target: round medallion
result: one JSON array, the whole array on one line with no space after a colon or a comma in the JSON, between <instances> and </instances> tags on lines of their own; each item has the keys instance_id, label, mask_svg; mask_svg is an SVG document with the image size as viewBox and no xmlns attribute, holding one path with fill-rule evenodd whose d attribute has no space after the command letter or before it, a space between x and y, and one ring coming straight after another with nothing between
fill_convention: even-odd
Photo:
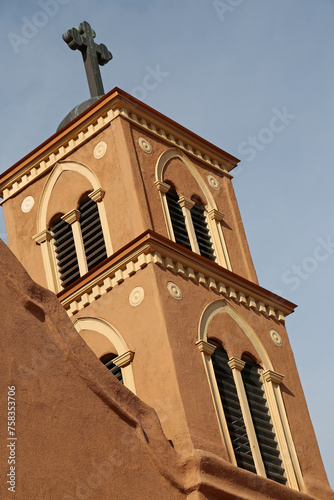
<instances>
[{"instance_id":1,"label":"round medallion","mask_svg":"<svg viewBox=\"0 0 334 500\"><path fill-rule=\"evenodd\" d=\"M152 152L152 148L148 141L144 138L143 137L139 137L138 141L139 145L143 151L149 154Z\"/></svg>"},{"instance_id":2,"label":"round medallion","mask_svg":"<svg viewBox=\"0 0 334 500\"><path fill-rule=\"evenodd\" d=\"M219 183L216 178L209 174L207 177L208 178L208 182L211 187L216 190L219 190L220 186L219 187Z\"/></svg>"},{"instance_id":3,"label":"round medallion","mask_svg":"<svg viewBox=\"0 0 334 500\"><path fill-rule=\"evenodd\" d=\"M21 208L22 212L27 213L31 210L34 205L34 198L31 196L27 196L23 201L21 205Z\"/></svg>"},{"instance_id":4,"label":"round medallion","mask_svg":"<svg viewBox=\"0 0 334 500\"><path fill-rule=\"evenodd\" d=\"M181 300L183 296L182 297L182 293L180 289L176 284L172 282L168 282L167 286L168 290L173 297L177 300Z\"/></svg>"},{"instance_id":5,"label":"round medallion","mask_svg":"<svg viewBox=\"0 0 334 500\"><path fill-rule=\"evenodd\" d=\"M282 339L281 337L275 330L271 329L270 332L271 339L272 339L274 343L278 346L281 346L282 344Z\"/></svg>"},{"instance_id":6,"label":"round medallion","mask_svg":"<svg viewBox=\"0 0 334 500\"><path fill-rule=\"evenodd\" d=\"M105 141L100 141L99 144L98 142L94 148L94 152L93 153L95 158L99 159L103 157L107 149L107 145Z\"/></svg>"},{"instance_id":7,"label":"round medallion","mask_svg":"<svg viewBox=\"0 0 334 500\"><path fill-rule=\"evenodd\" d=\"M144 297L144 290L142 287L138 286L139 287L135 287L131 292L129 296L129 301L131 305L135 307L137 306L143 301Z\"/></svg>"}]
</instances>

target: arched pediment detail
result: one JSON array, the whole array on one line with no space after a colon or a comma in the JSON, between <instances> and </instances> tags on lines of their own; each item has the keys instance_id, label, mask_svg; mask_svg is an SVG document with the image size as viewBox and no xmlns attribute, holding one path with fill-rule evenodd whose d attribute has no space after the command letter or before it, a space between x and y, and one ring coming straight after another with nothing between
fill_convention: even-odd
<instances>
[{"instance_id":1,"label":"arched pediment detail","mask_svg":"<svg viewBox=\"0 0 334 500\"><path fill-rule=\"evenodd\" d=\"M198 337L198 341L208 342L208 329L210 324L214 317L220 314L228 314L237 324L242 330L253 346L257 354L258 357L262 362L264 370L274 370L274 369L268 354L264 346L255 331L239 313L222 299L218 299L207 306L202 313L199 325Z\"/></svg>"}]
</instances>

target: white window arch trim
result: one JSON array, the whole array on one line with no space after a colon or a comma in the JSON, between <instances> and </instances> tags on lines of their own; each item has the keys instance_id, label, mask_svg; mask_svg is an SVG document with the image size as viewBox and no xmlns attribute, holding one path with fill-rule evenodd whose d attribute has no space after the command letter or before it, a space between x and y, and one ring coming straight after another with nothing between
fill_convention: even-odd
<instances>
[{"instance_id":1,"label":"white window arch trim","mask_svg":"<svg viewBox=\"0 0 334 500\"><path fill-rule=\"evenodd\" d=\"M218 314L228 314L236 321L253 345L264 367L260 372L267 401L286 474L288 487L305 493L305 487L298 459L286 413L284 403L279 385L284 377L274 371L271 361L262 343L256 333L240 314L223 300L218 299L207 306L202 313L200 321L196 345L201 352L218 420L220 422L222 434L231 462L236 465L236 461L219 392L216 378L211 357L216 347L208 341L207 333L210 322ZM243 385L240 369L241 365L232 360L237 358L231 358L233 368L232 371L238 393L245 399L248 406L246 394L242 395ZM247 411L243 414L247 430L253 426L250 420L250 415ZM239 367L239 375L234 371ZM259 468L258 475L262 475ZM245 400L243 402L245 408Z\"/></svg>"},{"instance_id":2,"label":"white window arch trim","mask_svg":"<svg viewBox=\"0 0 334 500\"><path fill-rule=\"evenodd\" d=\"M92 330L105 336L115 347L118 356L112 360L114 364L121 368L124 385L136 395L136 390L132 367L132 363L135 353L129 349L121 333L112 325L103 319L90 317L79 317L73 323L79 334L83 330Z\"/></svg>"},{"instance_id":3,"label":"white window arch trim","mask_svg":"<svg viewBox=\"0 0 334 500\"><path fill-rule=\"evenodd\" d=\"M46 275L47 287L52 291L57 293L61 290L61 286L59 276L54 249L52 242L52 236L50 232L47 228L47 208L57 181L61 174L66 171L72 171L80 174L87 178L94 189L88 195L91 199L97 203L98 210L102 229L106 248L107 256L112 255L113 251L108 224L104 201L104 196L105 192L102 188L95 173L91 169L81 162L75 161L68 162L64 161L56 164L48 178L42 192L39 202L37 213L37 233L32 237L41 247L42 258ZM80 244L78 237L75 239L77 248ZM77 258L83 261L80 251ZM69 215L75 208L64 216Z\"/></svg>"},{"instance_id":4,"label":"white window arch trim","mask_svg":"<svg viewBox=\"0 0 334 500\"><path fill-rule=\"evenodd\" d=\"M218 209L213 196L197 168L178 148L169 148L160 155L156 163L155 176L155 184L159 192L166 224L169 236L169 238L175 241L174 233L167 203L166 194L171 187L163 181L164 170L167 164L171 159L176 158L180 159L199 185L205 196L207 201L205 208L205 214L215 253L218 264L227 269L232 270L230 261L220 222L222 221L224 216ZM187 217L186 222L188 232L194 231L192 221L187 222ZM182 210L190 210L187 208L183 208L181 204ZM188 200L181 196L181 200ZM194 238L191 233L189 238ZM197 241L195 237L196 245Z\"/></svg>"}]
</instances>

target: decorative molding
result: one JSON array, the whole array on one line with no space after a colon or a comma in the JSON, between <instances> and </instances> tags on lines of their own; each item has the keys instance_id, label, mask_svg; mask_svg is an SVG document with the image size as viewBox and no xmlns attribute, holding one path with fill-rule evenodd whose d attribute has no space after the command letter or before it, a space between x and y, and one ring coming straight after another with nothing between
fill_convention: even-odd
<instances>
[{"instance_id":1,"label":"decorative molding","mask_svg":"<svg viewBox=\"0 0 334 500\"><path fill-rule=\"evenodd\" d=\"M51 241L52 237L51 232L48 230L46 229L38 233L32 237L35 242L40 245L42 243L46 241Z\"/></svg>"},{"instance_id":2,"label":"decorative molding","mask_svg":"<svg viewBox=\"0 0 334 500\"><path fill-rule=\"evenodd\" d=\"M80 220L80 213L77 209L73 209L66 214L60 218L69 224L73 224L75 222Z\"/></svg>"},{"instance_id":3,"label":"decorative molding","mask_svg":"<svg viewBox=\"0 0 334 500\"><path fill-rule=\"evenodd\" d=\"M276 345L280 347L280 345L281 347L283 342L281 337L278 332L277 332L273 329L271 329L269 333L271 338Z\"/></svg>"},{"instance_id":4,"label":"decorative molding","mask_svg":"<svg viewBox=\"0 0 334 500\"><path fill-rule=\"evenodd\" d=\"M117 366L123 368L129 365L132 361L134 357L134 352L130 350L129 350L124 353L112 359L112 363L113 363Z\"/></svg>"},{"instance_id":5,"label":"decorative molding","mask_svg":"<svg viewBox=\"0 0 334 500\"><path fill-rule=\"evenodd\" d=\"M228 153L211 144L185 128L119 89L114 89L70 124L56 134L6 172L0 176L0 195L6 200L54 167L57 162L64 159L77 148L105 128L115 119L120 116L124 119L163 141L170 146L176 146L185 153L226 176L232 178L230 172L240 161Z\"/></svg>"},{"instance_id":6,"label":"decorative molding","mask_svg":"<svg viewBox=\"0 0 334 500\"><path fill-rule=\"evenodd\" d=\"M278 385L283 381L284 377L285 376L281 374L273 371L272 370L268 370L262 373L263 379L267 382L271 382Z\"/></svg>"},{"instance_id":7,"label":"decorative molding","mask_svg":"<svg viewBox=\"0 0 334 500\"><path fill-rule=\"evenodd\" d=\"M98 202L102 201L103 197L104 199L105 192L102 188L98 188L98 189L88 194L88 197L92 199L93 201Z\"/></svg>"},{"instance_id":8,"label":"decorative molding","mask_svg":"<svg viewBox=\"0 0 334 500\"><path fill-rule=\"evenodd\" d=\"M103 157L106 152L107 148L107 143L104 141L99 141L94 148L93 153L94 157L97 159L99 159Z\"/></svg>"},{"instance_id":9,"label":"decorative molding","mask_svg":"<svg viewBox=\"0 0 334 500\"><path fill-rule=\"evenodd\" d=\"M93 117L90 122L84 124L70 135L66 136L61 144L58 142L43 155L37 159L32 158L24 167L2 184L0 180L0 193L2 192L3 202L20 191L32 182L53 168L58 161L62 160L81 145L86 142L100 131L109 125L112 120L116 118L120 114L118 110L108 109L102 115Z\"/></svg>"},{"instance_id":10,"label":"decorative molding","mask_svg":"<svg viewBox=\"0 0 334 500\"><path fill-rule=\"evenodd\" d=\"M181 196L178 201L178 202L181 207L181 208L185 208L188 210L192 210L190 209L194 206L195 202L183 196Z\"/></svg>"},{"instance_id":11,"label":"decorative molding","mask_svg":"<svg viewBox=\"0 0 334 500\"><path fill-rule=\"evenodd\" d=\"M150 144L145 138L141 137L138 138L138 143L141 149L148 154L152 153L152 148Z\"/></svg>"},{"instance_id":12,"label":"decorative molding","mask_svg":"<svg viewBox=\"0 0 334 500\"><path fill-rule=\"evenodd\" d=\"M144 236L142 241L124 256L108 260L105 266L101 266L99 271L91 274L80 284L73 291L69 290L65 295L60 292L59 297L62 304L71 317L84 307L112 289L122 284L128 277L132 276L150 264L154 264L172 273L180 276L196 284L200 284L207 288L211 293L233 299L237 303L243 306L258 311L257 303L261 303L261 307L265 307L268 312L269 308L275 312L273 319L284 323L285 318L282 312L276 309L274 303L267 303L265 296L261 294L255 301L253 291L251 297L245 285L241 287L237 281L234 281L234 274L214 264L218 268L215 273L211 268L211 263L203 262L202 258L191 252L179 253L179 250L170 248L175 244L166 239L167 244L163 243L164 238L159 236L155 239L149 235L150 241L146 241ZM230 279L223 278L221 274L229 273ZM287 309L287 314L293 311Z\"/></svg>"},{"instance_id":13,"label":"decorative molding","mask_svg":"<svg viewBox=\"0 0 334 500\"><path fill-rule=\"evenodd\" d=\"M129 302L133 307L137 307L144 299L144 289L140 286L136 286L131 292L129 296Z\"/></svg>"},{"instance_id":14,"label":"decorative molding","mask_svg":"<svg viewBox=\"0 0 334 500\"><path fill-rule=\"evenodd\" d=\"M202 340L198 340L200 341L196 341L196 345L199 350L204 353L210 356L213 354L217 346L214 345L210 343L206 342Z\"/></svg>"},{"instance_id":15,"label":"decorative molding","mask_svg":"<svg viewBox=\"0 0 334 500\"><path fill-rule=\"evenodd\" d=\"M181 300L183 297L182 293L180 289L176 284L172 282L168 282L167 287L168 290L172 296L174 298L177 300Z\"/></svg>"},{"instance_id":16,"label":"decorative molding","mask_svg":"<svg viewBox=\"0 0 334 500\"><path fill-rule=\"evenodd\" d=\"M30 211L34 205L35 202L33 197L32 196L28 196L22 201L21 206L21 210L23 213L27 213L30 212Z\"/></svg>"},{"instance_id":17,"label":"decorative molding","mask_svg":"<svg viewBox=\"0 0 334 500\"><path fill-rule=\"evenodd\" d=\"M221 189L218 181L215 177L210 174L207 177L209 185L214 189L217 190Z\"/></svg>"},{"instance_id":18,"label":"decorative molding","mask_svg":"<svg viewBox=\"0 0 334 500\"><path fill-rule=\"evenodd\" d=\"M159 192L165 194L167 192L168 192L171 187L171 186L164 182L159 180L156 180L154 183L156 186Z\"/></svg>"},{"instance_id":19,"label":"decorative molding","mask_svg":"<svg viewBox=\"0 0 334 500\"><path fill-rule=\"evenodd\" d=\"M223 213L213 208L213 209L208 210L207 212L210 220L215 220L218 222L223 220L225 216Z\"/></svg>"},{"instance_id":20,"label":"decorative molding","mask_svg":"<svg viewBox=\"0 0 334 500\"><path fill-rule=\"evenodd\" d=\"M235 369L239 371L242 371L246 363L238 358L232 357L228 362L228 364L232 370Z\"/></svg>"}]
</instances>

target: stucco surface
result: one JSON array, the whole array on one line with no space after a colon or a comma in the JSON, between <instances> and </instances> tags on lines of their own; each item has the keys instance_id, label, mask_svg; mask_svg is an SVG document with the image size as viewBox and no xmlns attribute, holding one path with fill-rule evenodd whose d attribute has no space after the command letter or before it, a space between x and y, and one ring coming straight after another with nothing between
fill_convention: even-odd
<instances>
[{"instance_id":1,"label":"stucco surface","mask_svg":"<svg viewBox=\"0 0 334 500\"><path fill-rule=\"evenodd\" d=\"M7 491L6 475L9 471L6 422L7 412L6 396L8 386L15 386L16 398L16 486L15 499L61 499L92 498L127 499L186 498L183 494L169 482L169 476L177 477L178 457L161 430L159 422L154 411L142 402L110 374L77 333L55 295L35 284L5 245L0 242L0 300L2 315L0 363L1 361L1 475L0 498L12 498L14 493Z\"/></svg>"}]
</instances>

